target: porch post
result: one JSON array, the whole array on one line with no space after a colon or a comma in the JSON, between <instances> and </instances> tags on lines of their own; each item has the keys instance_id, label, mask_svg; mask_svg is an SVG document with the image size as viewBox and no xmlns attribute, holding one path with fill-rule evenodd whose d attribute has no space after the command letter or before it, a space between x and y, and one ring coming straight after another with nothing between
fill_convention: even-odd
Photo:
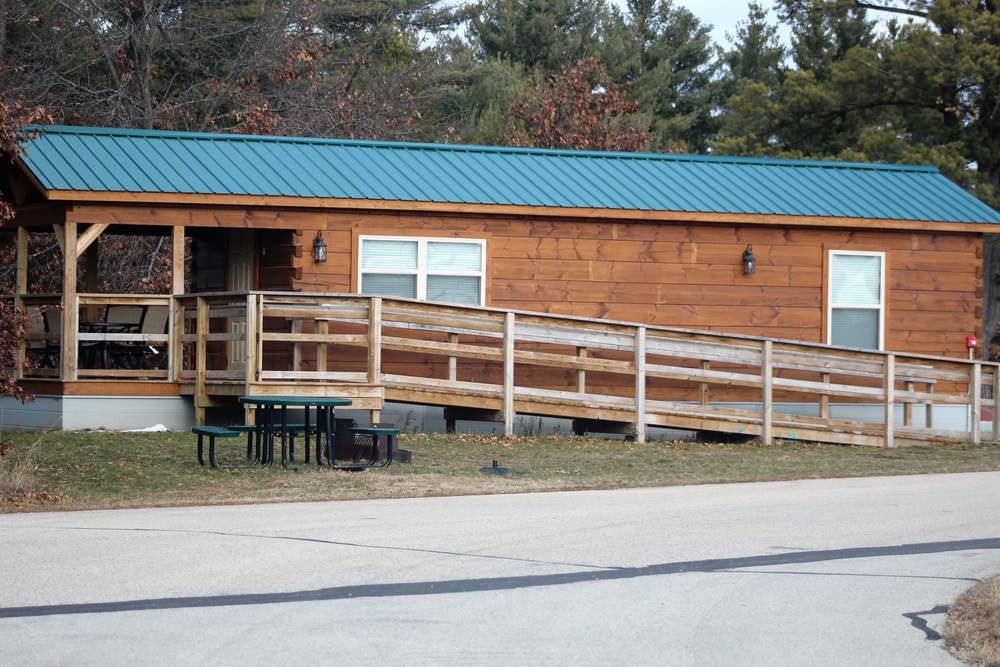
<instances>
[{"instance_id":1,"label":"porch post","mask_svg":"<svg viewBox=\"0 0 1000 667\"><path fill-rule=\"evenodd\" d=\"M17 238L16 259L17 263L16 270L16 296L20 303L20 297L28 292L28 265L29 243L29 234L27 229L20 226L17 230Z\"/></svg>"},{"instance_id":2,"label":"porch post","mask_svg":"<svg viewBox=\"0 0 1000 667\"><path fill-rule=\"evenodd\" d=\"M172 230L172 295L184 294L185 250L185 226L174 226Z\"/></svg>"},{"instance_id":3,"label":"porch post","mask_svg":"<svg viewBox=\"0 0 1000 667\"><path fill-rule=\"evenodd\" d=\"M23 300L23 295L27 294L27 272L28 244L29 236L26 228L20 227L17 230L16 261L16 279L14 299L14 305L16 312L23 314L27 311ZM25 345L22 344L17 353L15 376L18 380L23 379L23 366L26 356Z\"/></svg>"},{"instance_id":4,"label":"porch post","mask_svg":"<svg viewBox=\"0 0 1000 667\"><path fill-rule=\"evenodd\" d=\"M203 297L197 297L196 316L195 378L195 394L194 398L195 416L195 424L200 426L205 424L205 409L207 402L206 386L207 372L206 368L207 360L207 339L209 332L209 309L207 300Z\"/></svg>"},{"instance_id":5,"label":"porch post","mask_svg":"<svg viewBox=\"0 0 1000 667\"><path fill-rule=\"evenodd\" d=\"M62 320L61 345L61 369L60 376L63 381L76 380L78 376L78 358L77 335L79 328L79 310L77 286L78 273L77 268L78 255L77 248L77 222L67 222L62 225L55 225L57 236L61 241L64 258L63 281L63 302L64 310Z\"/></svg>"}]
</instances>

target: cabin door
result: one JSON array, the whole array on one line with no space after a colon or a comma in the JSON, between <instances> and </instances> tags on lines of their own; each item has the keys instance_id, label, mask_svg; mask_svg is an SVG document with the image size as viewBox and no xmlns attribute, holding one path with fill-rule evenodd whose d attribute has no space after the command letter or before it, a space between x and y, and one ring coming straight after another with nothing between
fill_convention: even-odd
<instances>
[{"instance_id":1,"label":"cabin door","mask_svg":"<svg viewBox=\"0 0 1000 667\"><path fill-rule=\"evenodd\" d=\"M254 289L255 236L253 230L230 230L227 278L227 291L250 291ZM246 344L245 340L230 341L228 347L228 370L246 374L247 368L246 361L247 353ZM228 332L245 336L247 328L246 317L233 317L229 319Z\"/></svg>"}]
</instances>

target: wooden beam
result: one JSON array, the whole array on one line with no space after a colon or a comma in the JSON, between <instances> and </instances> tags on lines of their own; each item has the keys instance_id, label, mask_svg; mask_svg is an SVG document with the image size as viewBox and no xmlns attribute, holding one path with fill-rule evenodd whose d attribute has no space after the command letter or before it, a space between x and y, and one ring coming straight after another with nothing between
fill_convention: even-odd
<instances>
[{"instance_id":1,"label":"wooden beam","mask_svg":"<svg viewBox=\"0 0 1000 667\"><path fill-rule=\"evenodd\" d=\"M66 237L65 224L69 224L69 223L53 225L53 230L56 236L57 241L60 248L60 252L65 256L66 252ZM75 229L75 222L74 227Z\"/></svg>"},{"instance_id":2,"label":"wooden beam","mask_svg":"<svg viewBox=\"0 0 1000 667\"><path fill-rule=\"evenodd\" d=\"M197 207L235 207L367 211L390 213L441 213L480 216L485 215L616 220L635 222L679 222L777 226L786 227L804 226L852 229L866 228L918 230L939 233L945 231L977 233L1000 232L1000 224L981 222L970 223L916 220L895 220L872 218L848 218L827 216L738 214L729 213L535 206L496 204L319 198L284 196L218 195L171 193L136 193L73 191L57 191L49 193L52 200L79 202L67 214L67 219L79 222L101 222L154 225L165 224L154 215L163 209L150 211L150 205L175 206L178 214L186 217L188 226L211 227L224 226L212 210ZM268 227L295 229L294 221L285 225L272 223ZM228 226L240 226L235 221Z\"/></svg>"},{"instance_id":3,"label":"wooden beam","mask_svg":"<svg viewBox=\"0 0 1000 667\"><path fill-rule=\"evenodd\" d=\"M198 297L197 304L196 333L197 337L195 355L196 378L194 403L195 409L195 425L205 425L205 407L206 390L207 338L209 331L209 309L207 300L203 297Z\"/></svg>"},{"instance_id":4,"label":"wooden beam","mask_svg":"<svg viewBox=\"0 0 1000 667\"><path fill-rule=\"evenodd\" d=\"M29 231L22 227L17 229L17 253L16 260L17 264L16 273L16 294L20 296L28 292L28 266L29 244Z\"/></svg>"},{"instance_id":5,"label":"wooden beam","mask_svg":"<svg viewBox=\"0 0 1000 667\"><path fill-rule=\"evenodd\" d=\"M77 254L83 254L91 245L110 225L105 223L103 224L92 224L81 234L77 240Z\"/></svg>"},{"instance_id":6,"label":"wooden beam","mask_svg":"<svg viewBox=\"0 0 1000 667\"><path fill-rule=\"evenodd\" d=\"M172 274L171 284L172 293L176 295L184 293L185 255L185 226L176 226L172 228L172 264L171 268Z\"/></svg>"},{"instance_id":7,"label":"wooden beam","mask_svg":"<svg viewBox=\"0 0 1000 667\"><path fill-rule=\"evenodd\" d=\"M16 240L16 265L14 307L19 314L26 314L26 307L22 300L22 296L28 292L28 274L29 234L25 228L18 228ZM27 353L23 341L16 351L15 366L15 379L19 381L23 379L24 365Z\"/></svg>"},{"instance_id":8,"label":"wooden beam","mask_svg":"<svg viewBox=\"0 0 1000 667\"><path fill-rule=\"evenodd\" d=\"M61 240L60 245L63 251L63 305L61 341L61 370L60 375L63 380L76 380L78 376L77 332L79 331L79 310L77 288L78 273L77 268L78 256L76 252L77 244L77 223L69 222L64 225L55 225L57 236Z\"/></svg>"}]
</instances>

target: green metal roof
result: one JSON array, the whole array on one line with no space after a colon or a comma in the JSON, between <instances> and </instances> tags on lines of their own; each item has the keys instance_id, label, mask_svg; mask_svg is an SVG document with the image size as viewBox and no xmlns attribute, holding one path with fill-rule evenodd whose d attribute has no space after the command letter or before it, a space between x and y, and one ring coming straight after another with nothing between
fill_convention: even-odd
<instances>
[{"instance_id":1,"label":"green metal roof","mask_svg":"<svg viewBox=\"0 0 1000 667\"><path fill-rule=\"evenodd\" d=\"M618 153L337 140L50 126L27 144L23 162L46 191L273 196L655 211L866 218L895 220L1000 223L1000 215L929 167L706 156Z\"/></svg>"}]
</instances>

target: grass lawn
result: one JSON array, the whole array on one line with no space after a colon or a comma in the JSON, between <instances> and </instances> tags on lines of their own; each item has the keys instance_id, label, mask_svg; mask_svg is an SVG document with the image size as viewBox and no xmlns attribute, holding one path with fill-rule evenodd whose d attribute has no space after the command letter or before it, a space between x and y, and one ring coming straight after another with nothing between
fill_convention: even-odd
<instances>
[{"instance_id":1,"label":"grass lawn","mask_svg":"<svg viewBox=\"0 0 1000 667\"><path fill-rule=\"evenodd\" d=\"M553 436L500 439L490 436L402 434L399 447L413 452L413 463L359 472L332 471L299 461L286 470L277 465L269 469L241 467L220 471L197 464L195 435L184 433L50 432L45 434L8 432L0 434L6 453L0 459L0 512L97 509L131 507L408 497L634 487L841 477L1000 470L1000 444L955 445L890 449L828 445L786 441L774 445L705 443L692 441L636 443L617 440ZM244 438L218 440L219 461L243 465ZM496 460L514 472L510 476L484 475L479 471Z\"/></svg>"}]
</instances>

